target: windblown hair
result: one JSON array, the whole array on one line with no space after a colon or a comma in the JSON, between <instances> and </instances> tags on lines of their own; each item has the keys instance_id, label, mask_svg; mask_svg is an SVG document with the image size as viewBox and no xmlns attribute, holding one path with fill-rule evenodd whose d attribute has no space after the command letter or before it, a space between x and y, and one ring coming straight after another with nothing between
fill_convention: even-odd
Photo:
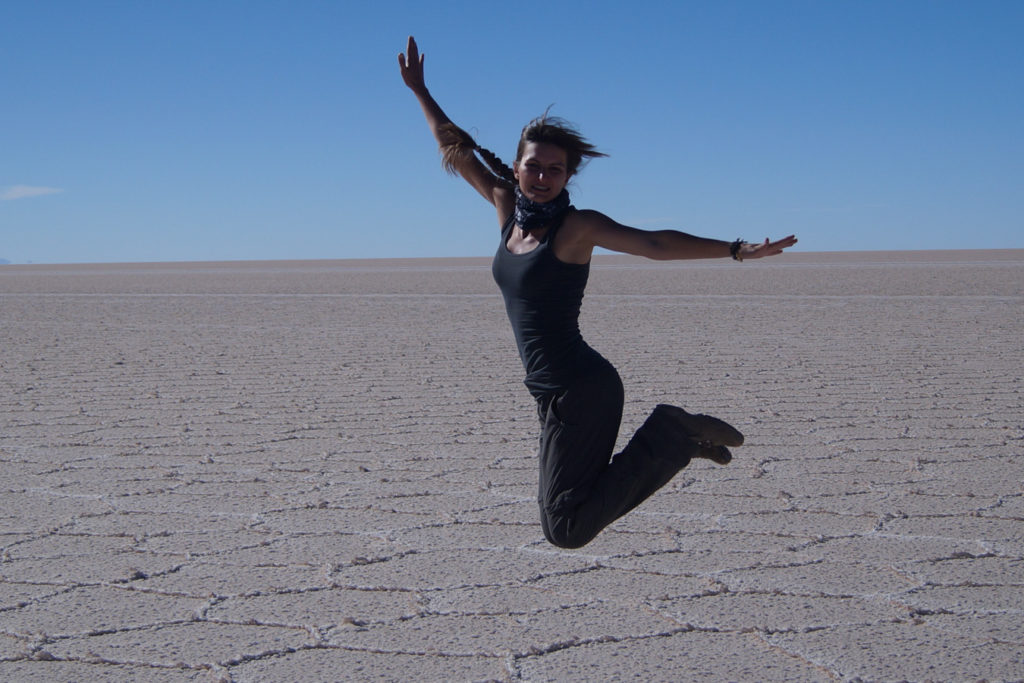
<instances>
[{"instance_id":1,"label":"windblown hair","mask_svg":"<svg viewBox=\"0 0 1024 683\"><path fill-rule=\"evenodd\" d=\"M558 117L548 116L546 111L542 116L535 118L523 128L516 155L516 160L521 159L527 143L548 143L565 150L567 157L567 171L570 176L575 174L588 159L607 156L592 145L568 122ZM455 175L461 162L476 154L496 178L511 185L516 183L513 170L491 151L478 145L468 133L452 123L446 123L440 127L442 166L449 173Z\"/></svg>"},{"instance_id":2,"label":"windblown hair","mask_svg":"<svg viewBox=\"0 0 1024 683\"><path fill-rule=\"evenodd\" d=\"M561 118L549 116L546 111L543 115L534 119L524 127L517 150L516 160L521 159L527 143L548 143L565 150L567 154L567 171L570 176L575 174L588 159L599 157L606 157L607 155L599 151L582 136L571 123Z\"/></svg>"}]
</instances>

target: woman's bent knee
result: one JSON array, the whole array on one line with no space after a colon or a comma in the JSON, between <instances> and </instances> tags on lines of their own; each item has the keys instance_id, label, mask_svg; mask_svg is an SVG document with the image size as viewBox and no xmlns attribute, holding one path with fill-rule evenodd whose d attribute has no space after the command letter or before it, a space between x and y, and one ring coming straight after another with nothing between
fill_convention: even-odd
<instances>
[{"instance_id":1,"label":"woman's bent knee","mask_svg":"<svg viewBox=\"0 0 1024 683\"><path fill-rule=\"evenodd\" d=\"M595 530L580 528L569 520L563 518L556 521L549 519L547 524L543 526L545 537L548 542L557 547L567 549L576 549L584 546L594 539L600 530Z\"/></svg>"}]
</instances>

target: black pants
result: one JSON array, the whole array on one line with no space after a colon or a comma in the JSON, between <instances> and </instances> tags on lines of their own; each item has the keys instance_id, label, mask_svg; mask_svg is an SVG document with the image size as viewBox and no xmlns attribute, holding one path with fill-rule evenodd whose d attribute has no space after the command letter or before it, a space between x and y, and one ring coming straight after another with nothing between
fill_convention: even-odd
<instances>
[{"instance_id":1,"label":"black pants","mask_svg":"<svg viewBox=\"0 0 1024 683\"><path fill-rule=\"evenodd\" d=\"M624 401L622 383L614 368L608 363L580 377L564 392L546 395L538 399L538 413L542 426L539 451L540 469L539 502L542 527L548 541L559 547L577 548L587 544L606 526L638 505L666 483L687 464L697 447L666 414L656 409L620 453L612 457L621 421Z\"/></svg>"}]
</instances>

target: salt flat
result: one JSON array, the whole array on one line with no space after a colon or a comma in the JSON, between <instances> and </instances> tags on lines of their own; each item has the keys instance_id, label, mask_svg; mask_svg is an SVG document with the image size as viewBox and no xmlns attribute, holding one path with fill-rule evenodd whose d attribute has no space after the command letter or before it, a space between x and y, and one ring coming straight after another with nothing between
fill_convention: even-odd
<instances>
[{"instance_id":1,"label":"salt flat","mask_svg":"<svg viewBox=\"0 0 1024 683\"><path fill-rule=\"evenodd\" d=\"M1005 251L790 254L765 262L652 263L625 257L597 256L583 312L583 335L620 368L627 394L622 443L658 401L726 417L748 436L727 468L697 461L660 492L581 550L563 551L544 543L536 514L535 415L487 259L0 267L0 681L641 680L653 681L1024 680L1024 250Z\"/></svg>"}]
</instances>

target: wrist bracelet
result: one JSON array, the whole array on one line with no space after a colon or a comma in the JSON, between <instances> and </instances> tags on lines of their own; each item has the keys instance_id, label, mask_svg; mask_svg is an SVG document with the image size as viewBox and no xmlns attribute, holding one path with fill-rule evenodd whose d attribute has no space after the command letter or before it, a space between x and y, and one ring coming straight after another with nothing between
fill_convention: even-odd
<instances>
[{"instance_id":1,"label":"wrist bracelet","mask_svg":"<svg viewBox=\"0 0 1024 683\"><path fill-rule=\"evenodd\" d=\"M731 258L739 262L744 261L740 253L740 249L744 243L742 239L740 237L730 244L729 250Z\"/></svg>"}]
</instances>

